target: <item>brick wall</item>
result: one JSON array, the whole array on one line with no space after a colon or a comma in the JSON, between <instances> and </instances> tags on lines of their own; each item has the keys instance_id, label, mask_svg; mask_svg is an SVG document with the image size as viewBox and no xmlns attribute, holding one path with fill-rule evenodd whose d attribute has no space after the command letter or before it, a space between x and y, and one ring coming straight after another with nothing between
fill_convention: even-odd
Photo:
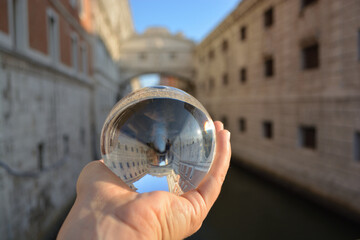
<instances>
[{"instance_id":1,"label":"brick wall","mask_svg":"<svg viewBox=\"0 0 360 240\"><path fill-rule=\"evenodd\" d=\"M0 0L0 31L5 33L9 33L9 29L8 14L8 1L6 0Z\"/></svg>"},{"instance_id":2,"label":"brick wall","mask_svg":"<svg viewBox=\"0 0 360 240\"><path fill-rule=\"evenodd\" d=\"M42 53L48 54L48 50L47 19L46 10L49 5L47 1L39 0L35 0L28 3L28 23L29 43L29 47Z\"/></svg>"}]
</instances>

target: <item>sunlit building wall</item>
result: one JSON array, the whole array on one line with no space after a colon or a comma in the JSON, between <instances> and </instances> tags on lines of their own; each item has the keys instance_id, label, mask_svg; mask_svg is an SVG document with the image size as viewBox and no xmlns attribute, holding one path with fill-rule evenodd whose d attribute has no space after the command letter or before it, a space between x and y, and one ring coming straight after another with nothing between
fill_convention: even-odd
<instances>
[{"instance_id":1,"label":"sunlit building wall","mask_svg":"<svg viewBox=\"0 0 360 240\"><path fill-rule=\"evenodd\" d=\"M102 38L112 58L119 61L121 50L120 51L121 43L126 39L127 39L134 34L134 27L129 4L129 0L85 0L90 2L91 25L90 32L95 34Z\"/></svg>"},{"instance_id":2,"label":"sunlit building wall","mask_svg":"<svg viewBox=\"0 0 360 240\"><path fill-rule=\"evenodd\" d=\"M80 16L82 24L93 36L93 46L94 52L92 56L93 60L94 75L93 102L93 110L95 118L93 125L95 147L94 152L96 158L100 158L99 147L99 142L102 126L108 114L119 98L119 89L121 73L119 71L118 66L115 62L119 60L121 44L128 38L134 34L134 28L128 0L83 0L83 12Z\"/></svg>"},{"instance_id":3,"label":"sunlit building wall","mask_svg":"<svg viewBox=\"0 0 360 240\"><path fill-rule=\"evenodd\" d=\"M94 133L94 141L95 145L93 150L94 152L95 158L99 159L101 158L100 149L100 137L102 128L106 118L117 101L119 92L119 73L117 65L113 58L111 56L102 39L98 36L92 36L93 62L93 86L92 103L94 118L92 124L92 129Z\"/></svg>"},{"instance_id":4,"label":"sunlit building wall","mask_svg":"<svg viewBox=\"0 0 360 240\"><path fill-rule=\"evenodd\" d=\"M40 239L46 236L74 198L76 180L81 169L97 155L99 133L104 119L116 100L119 74L114 58L118 53L119 39L123 39L132 33L131 15L127 6L128 1L105 1L114 4L113 9L98 9L101 1L89 0L47 0L41 1L19 0L0 0L0 161L0 239ZM104 24L111 30L98 27L105 21L111 21L111 24ZM115 17L113 10L122 10Z\"/></svg>"},{"instance_id":5,"label":"sunlit building wall","mask_svg":"<svg viewBox=\"0 0 360 240\"><path fill-rule=\"evenodd\" d=\"M42 238L73 198L76 180L81 169L92 157L90 122L91 96L91 69L89 57L91 50L89 38L80 23L78 6L68 1L60 1L0 0L0 15L0 147L0 239L37 239Z\"/></svg>"},{"instance_id":6,"label":"sunlit building wall","mask_svg":"<svg viewBox=\"0 0 360 240\"><path fill-rule=\"evenodd\" d=\"M268 0L243 0L234 11L230 14L197 46L195 55L197 96L214 118L222 121L231 132L233 155L245 163L262 169L281 179L285 180L332 203L337 203L341 209L360 214L360 49L360 3L356 0L343 1L339 0L326 1L322 0Z\"/></svg>"}]
</instances>

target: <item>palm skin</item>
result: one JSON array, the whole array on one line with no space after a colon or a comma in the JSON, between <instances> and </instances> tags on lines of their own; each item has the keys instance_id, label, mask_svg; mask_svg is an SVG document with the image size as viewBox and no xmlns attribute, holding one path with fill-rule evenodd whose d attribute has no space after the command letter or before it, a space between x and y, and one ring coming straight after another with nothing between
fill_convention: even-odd
<instances>
[{"instance_id":1,"label":"palm skin","mask_svg":"<svg viewBox=\"0 0 360 240\"><path fill-rule=\"evenodd\" d=\"M197 188L178 196L169 192L159 191L141 194L134 192L104 165L102 161L95 161L88 164L81 173L77 185L77 198L58 235L58 240L65 239L181 239L191 235L198 230L218 196L229 166L231 153L230 142L230 133L223 129L222 122L215 122L217 138L217 147L214 162L209 172Z\"/></svg>"}]
</instances>

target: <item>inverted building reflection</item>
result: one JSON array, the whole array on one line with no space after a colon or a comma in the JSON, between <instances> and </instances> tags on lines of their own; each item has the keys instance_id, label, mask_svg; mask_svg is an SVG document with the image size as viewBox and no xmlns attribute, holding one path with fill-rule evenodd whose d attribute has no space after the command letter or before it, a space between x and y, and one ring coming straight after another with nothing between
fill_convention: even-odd
<instances>
[{"instance_id":1,"label":"inverted building reflection","mask_svg":"<svg viewBox=\"0 0 360 240\"><path fill-rule=\"evenodd\" d=\"M176 137L165 153L159 153L151 147L145 144L140 141L120 133L118 137L118 142L112 146L112 150L107 159L112 159L110 166L113 172L118 176L128 185L134 190L139 190L142 192L147 192L146 189L137 189L133 183L141 180L147 174L157 177L166 177L169 191L176 194L180 194L196 187L207 172L210 165L210 161L205 161L197 162L198 159L205 155L205 149L201 140L199 139Z\"/></svg>"},{"instance_id":2,"label":"inverted building reflection","mask_svg":"<svg viewBox=\"0 0 360 240\"><path fill-rule=\"evenodd\" d=\"M143 192L158 190L163 190L179 194L196 188L209 170L215 149L215 143L214 126L212 122L202 110L186 102L171 98L147 98L128 106L114 115L104 127L102 150L105 164L131 188L136 191ZM154 87L153 91L163 91L163 87Z\"/></svg>"}]
</instances>

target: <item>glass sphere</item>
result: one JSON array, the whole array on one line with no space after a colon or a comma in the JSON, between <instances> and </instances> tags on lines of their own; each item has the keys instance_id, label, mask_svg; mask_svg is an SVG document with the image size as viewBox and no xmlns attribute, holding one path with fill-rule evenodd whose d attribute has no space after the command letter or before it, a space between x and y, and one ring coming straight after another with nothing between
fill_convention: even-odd
<instances>
[{"instance_id":1,"label":"glass sphere","mask_svg":"<svg viewBox=\"0 0 360 240\"><path fill-rule=\"evenodd\" d=\"M214 123L201 103L185 92L175 88L162 86L154 86L141 89L130 94L118 102L111 111L104 124L101 136L101 154L106 165L132 189L140 193L159 190L168 191L179 195L197 187L210 168L214 158L216 137Z\"/></svg>"}]
</instances>

